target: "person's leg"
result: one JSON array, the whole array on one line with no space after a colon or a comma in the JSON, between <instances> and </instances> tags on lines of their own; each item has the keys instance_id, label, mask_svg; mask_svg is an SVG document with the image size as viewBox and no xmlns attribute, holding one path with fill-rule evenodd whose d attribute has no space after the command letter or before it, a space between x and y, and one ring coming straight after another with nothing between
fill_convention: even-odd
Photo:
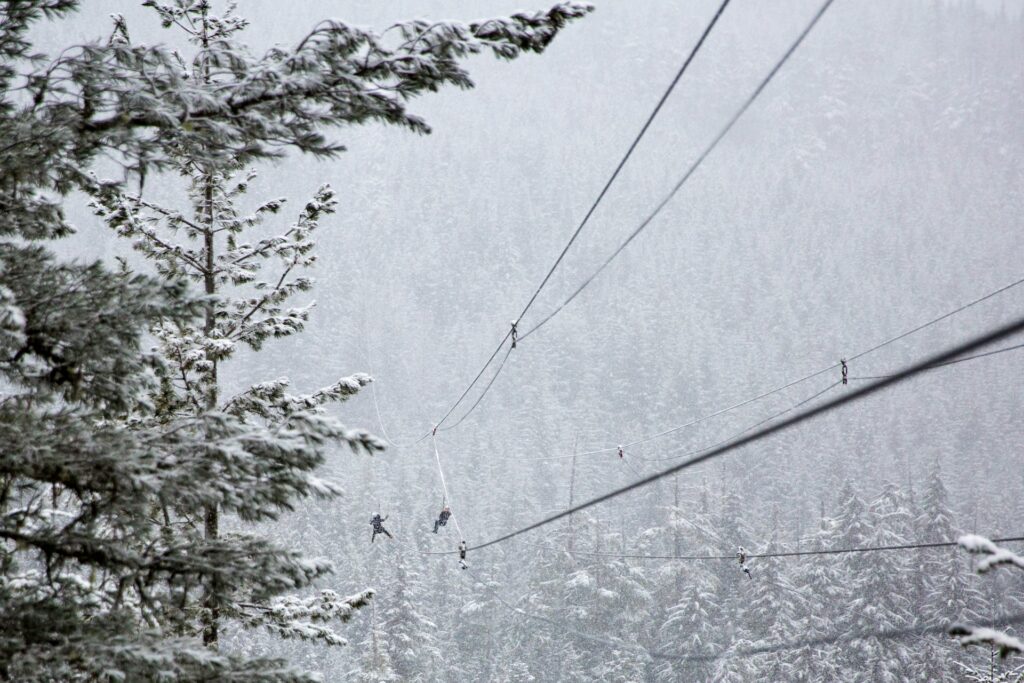
<instances>
[{"instance_id":1,"label":"person's leg","mask_svg":"<svg viewBox=\"0 0 1024 683\"><path fill-rule=\"evenodd\" d=\"M374 530L371 537L371 543L373 543L376 535L378 535L377 534L376 530Z\"/></svg>"},{"instance_id":2,"label":"person's leg","mask_svg":"<svg viewBox=\"0 0 1024 683\"><path fill-rule=\"evenodd\" d=\"M393 537L386 529L382 529L382 532L387 535L389 539L393 539Z\"/></svg>"},{"instance_id":3,"label":"person's leg","mask_svg":"<svg viewBox=\"0 0 1024 683\"><path fill-rule=\"evenodd\" d=\"M439 520L435 520L433 529L433 533L438 533L438 528L440 523Z\"/></svg>"}]
</instances>

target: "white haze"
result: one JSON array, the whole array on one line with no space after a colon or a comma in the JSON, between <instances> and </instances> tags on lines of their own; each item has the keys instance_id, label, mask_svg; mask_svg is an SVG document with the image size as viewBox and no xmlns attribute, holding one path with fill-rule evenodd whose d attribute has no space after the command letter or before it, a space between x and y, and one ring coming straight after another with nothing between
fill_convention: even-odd
<instances>
[{"instance_id":1,"label":"white haze","mask_svg":"<svg viewBox=\"0 0 1024 683\"><path fill-rule=\"evenodd\" d=\"M1024 31L1021 2L838 1L764 94L661 215L575 302L516 349L477 412L438 440L456 515L471 545L566 507L571 460L530 460L549 454L608 447L691 420L838 361L1021 277L1024 190ZM631 2L597 2L597 12L560 35L545 54L506 64L481 56L469 64L476 89L436 93L413 103L435 132L426 138L377 126L336 131L349 152L322 163L295 156L262 167L250 200L282 196L299 206L325 181L338 190L341 210L321 231L315 311L307 331L226 368L236 386L287 374L304 391L371 368L387 432L406 441L429 430L473 377L550 266L719 3ZM429 533L443 496L429 441L371 458L339 450L324 474L341 482L347 495L331 503L311 502L266 532L338 566L331 587L344 594L372 586L401 677L411 680L667 680L772 678L765 670L722 667L696 672L579 639L572 632L515 615L478 585L485 578L508 601L584 632L685 653L687 634L664 635L665 614L702 572L719 572L716 643L728 648L748 624L745 576L718 567L557 557L530 544L565 543L564 523L470 556L472 579L448 556L423 556L416 550L453 550L455 529ZM704 489L717 519L735 493L736 531L721 547L670 528L673 478L593 508L578 519L576 547L628 553L733 552L740 543L759 549L808 537L839 510L844 484L871 501L893 482L913 505L938 464L960 530L995 536L1024 533L1020 354L1009 353L931 373L678 477L681 515L696 514ZM791 42L818 3L734 0L604 202L522 325L527 329L575 288L659 201ZM517 11L523 2L262 2L241 3L254 49L295 41L325 16L382 29L394 21L416 17L474 19ZM1013 290L850 365L852 376L882 374L1009 319L1024 307L1024 291ZM347 680L364 666L371 612L366 610L344 630L352 645L329 650L237 633L231 647L288 656L332 680ZM838 372L628 453L640 459L717 441L835 382ZM46 36L47 48L108 34L110 12L124 13L134 38L156 43L170 38L137 2L90 0L85 11ZM637 478L609 452L578 462L574 495L580 501ZM64 255L108 258L125 250L78 201L71 218L81 233L66 244ZM840 613L857 607L829 603L809 579L786 612L795 629L772 632L783 640L804 635L815 604ZM1020 577L978 578L963 559L965 580L986 594L979 607L986 615L1009 609L995 593L1022 594ZM367 390L339 413L345 423L381 433L371 396ZM921 559L913 555L878 591L910 594ZM380 508L401 543L369 543L369 515ZM150 178L145 193L173 204L176 183ZM879 644L870 661L899 659L910 644ZM584 575L612 593L573 592ZM568 647L581 662L577 674L561 669ZM989 654L956 651L948 657L987 663ZM624 575L636 578L637 594L624 598ZM631 460L646 475L665 464ZM771 571L803 571L792 561Z\"/></svg>"}]
</instances>

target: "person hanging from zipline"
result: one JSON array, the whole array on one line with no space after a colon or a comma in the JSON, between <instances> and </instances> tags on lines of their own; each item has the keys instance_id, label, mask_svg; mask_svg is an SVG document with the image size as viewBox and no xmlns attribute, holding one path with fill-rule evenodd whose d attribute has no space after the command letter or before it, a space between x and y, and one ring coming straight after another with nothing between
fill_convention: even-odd
<instances>
[{"instance_id":1,"label":"person hanging from zipline","mask_svg":"<svg viewBox=\"0 0 1024 683\"><path fill-rule=\"evenodd\" d=\"M466 560L467 552L468 548L465 540L461 540L458 546L459 554L459 565L462 570L466 570L468 567Z\"/></svg>"},{"instance_id":2,"label":"person hanging from zipline","mask_svg":"<svg viewBox=\"0 0 1024 683\"><path fill-rule=\"evenodd\" d=\"M437 534L439 527L446 526L447 522L451 516L451 510L447 504L443 504L443 507L440 513L438 519L434 521L433 533Z\"/></svg>"},{"instance_id":3,"label":"person hanging from zipline","mask_svg":"<svg viewBox=\"0 0 1024 683\"><path fill-rule=\"evenodd\" d=\"M748 568L745 564L747 557L745 549L740 545L737 555L739 563L741 569L748 577L748 579L752 579L749 567Z\"/></svg>"},{"instance_id":4,"label":"person hanging from zipline","mask_svg":"<svg viewBox=\"0 0 1024 683\"><path fill-rule=\"evenodd\" d=\"M383 527L383 522L387 520L388 516L381 517L380 513L375 513L372 517L370 522L372 526L373 530L371 538L371 544L378 534L385 534L389 539L393 539L393 536Z\"/></svg>"}]
</instances>

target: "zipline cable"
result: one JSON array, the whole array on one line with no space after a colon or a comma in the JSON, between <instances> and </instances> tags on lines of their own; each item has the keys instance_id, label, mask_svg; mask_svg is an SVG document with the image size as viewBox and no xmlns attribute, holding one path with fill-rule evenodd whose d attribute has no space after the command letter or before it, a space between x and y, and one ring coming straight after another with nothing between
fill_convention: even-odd
<instances>
[{"instance_id":1,"label":"zipline cable","mask_svg":"<svg viewBox=\"0 0 1024 683\"><path fill-rule=\"evenodd\" d=\"M730 1L723 0L713 18L663 94L652 112L620 161L580 223L559 255L516 319L520 321L530 308L564 258L566 254L594 213L644 135L693 60ZM480 371L462 394L437 423L435 427L441 426L476 384L497 355L504 344L513 335L510 329ZM462 418L472 412L472 408Z\"/></svg>"},{"instance_id":2,"label":"zipline cable","mask_svg":"<svg viewBox=\"0 0 1024 683\"><path fill-rule=\"evenodd\" d=\"M728 442L741 435L804 405L839 385L842 381L837 381L806 399L747 427L720 441L677 455L652 458L632 454L637 458L647 462L666 461L697 454ZM836 368L838 363L827 368L742 402L707 415L680 426L624 444L624 448L646 442L658 437L697 423L761 399ZM1016 350L1024 349L1024 343L958 358L930 366L926 371L942 368L968 361L980 359ZM502 459L520 461L537 461L578 457L615 452L618 447L609 447L580 453L567 455L544 456L533 458L500 458ZM395 443L386 432L373 386L371 382L371 393L383 436L388 443L399 448L404 448L414 446L429 437L429 433L412 442L404 443ZM1015 285L1024 283L1022 279L974 301L913 330L918 331L970 306L980 302ZM849 376L849 381L864 381L890 378L893 375ZM507 360L510 350L503 359L502 364ZM491 380L488 386L496 379L497 373ZM639 474L633 466L629 465L635 473ZM892 339L904 338L905 334ZM458 422L449 427L457 426ZM370 371L372 376L372 365Z\"/></svg>"},{"instance_id":3,"label":"zipline cable","mask_svg":"<svg viewBox=\"0 0 1024 683\"><path fill-rule=\"evenodd\" d=\"M549 314L520 337L523 341L543 326L562 310L584 290L653 220L672 199L760 95L766 87L801 44L831 5L834 0L825 0L811 20L767 75L725 126L706 148L667 195L614 252L565 300ZM548 281L546 277L541 287Z\"/></svg>"},{"instance_id":4,"label":"zipline cable","mask_svg":"<svg viewBox=\"0 0 1024 683\"><path fill-rule=\"evenodd\" d=\"M942 321L1004 292L1024 283L1024 277L997 289L925 323L865 350L848 358L849 363L902 339L930 326Z\"/></svg>"},{"instance_id":5,"label":"zipline cable","mask_svg":"<svg viewBox=\"0 0 1024 683\"><path fill-rule=\"evenodd\" d=\"M696 425L709 419L719 416L763 399L819 376L839 367L839 362L830 366L740 402L694 419L686 423L623 444L624 448L642 444ZM576 454L563 454L530 458L508 458L517 461L541 461L579 457L615 452L618 447L609 447Z\"/></svg>"},{"instance_id":6,"label":"zipline cable","mask_svg":"<svg viewBox=\"0 0 1024 683\"><path fill-rule=\"evenodd\" d=\"M791 406L743 429L718 442L678 455L655 458L636 457L647 462L666 461L699 454L713 448L727 444L743 434L801 407L816 399L840 385L842 381L836 381L823 389ZM748 554L748 558L767 557L790 557L819 554L837 554L855 552L868 552L876 550L894 550L908 548L942 547L957 544L953 543L939 543L857 549L760 554ZM716 560L735 559L735 555L711 556L668 556L588 553L583 551L574 551L574 554L642 559ZM923 372L965 361L978 359L1008 351L1024 348L1024 343L1014 346L976 354L939 363L935 363L921 370ZM851 377L849 380L890 379L896 375L886 375L875 377ZM1024 537L991 539L995 542L1009 542L1024 541ZM450 555L457 551L420 552L429 555ZM625 463L638 477L643 476L624 458ZM546 549L548 547L537 544L529 544ZM617 450L612 448L597 452L605 452ZM696 527L699 532L706 532ZM438 464L440 472L440 462L438 457ZM441 475L444 486L443 473Z\"/></svg>"},{"instance_id":7,"label":"zipline cable","mask_svg":"<svg viewBox=\"0 0 1024 683\"><path fill-rule=\"evenodd\" d=\"M761 400L841 367L841 363L835 363L752 397L679 425L624 443L625 448L650 441L679 431ZM849 357L846 362L852 362L893 343L912 335L1024 283L1023 277L983 295L954 309ZM575 454L562 454L529 458L510 458L519 461L535 461L572 458L615 452L617 445ZM939 367L1016 349L1017 345L1006 349L1002 349L965 358L952 360L934 367ZM858 377L847 378L853 380L880 379L888 376Z\"/></svg>"},{"instance_id":8,"label":"zipline cable","mask_svg":"<svg viewBox=\"0 0 1024 683\"><path fill-rule=\"evenodd\" d=\"M914 543L880 546L866 546L849 548L827 549L808 551L786 551L746 554L747 559L788 558L896 551L901 550L916 550L946 548L959 546L957 541L947 542ZM530 543L531 546L554 552L562 552L573 555L627 559L648 560L709 561L736 561L737 557L735 553L722 555L659 555L599 552L595 551L571 550L547 545ZM1024 536L1015 536L989 539L994 543L1024 542Z\"/></svg>"},{"instance_id":9,"label":"zipline cable","mask_svg":"<svg viewBox=\"0 0 1024 683\"><path fill-rule=\"evenodd\" d=\"M471 407L455 422L447 426L440 429L439 431L447 431L458 427L477 407L485 397L500 374L513 350L510 345L493 375Z\"/></svg>"},{"instance_id":10,"label":"zipline cable","mask_svg":"<svg viewBox=\"0 0 1024 683\"><path fill-rule=\"evenodd\" d=\"M928 369L937 369L943 367L977 359L1000 354L1024 348L1024 343L991 351L960 358L935 365ZM889 375L877 375L875 376L857 376L847 378L853 381L875 380L889 377Z\"/></svg>"},{"instance_id":11,"label":"zipline cable","mask_svg":"<svg viewBox=\"0 0 1024 683\"><path fill-rule=\"evenodd\" d=\"M810 396L739 431L732 434L726 438L701 448L687 451L683 453L660 457L648 457L636 456L640 459L649 462L676 460L698 454L712 448L725 444L746 433L795 410L809 403L842 384L840 379L836 381Z\"/></svg>"},{"instance_id":12,"label":"zipline cable","mask_svg":"<svg viewBox=\"0 0 1024 683\"><path fill-rule=\"evenodd\" d=\"M459 397L442 417L435 425L433 429L439 429L466 397L479 380L498 354L506 342L511 336L512 333L510 329L502 339L491 355L474 378Z\"/></svg>"},{"instance_id":13,"label":"zipline cable","mask_svg":"<svg viewBox=\"0 0 1024 683\"><path fill-rule=\"evenodd\" d=\"M928 369L932 365L938 364L976 350L1007 337L1024 331L1024 317L1023 317L918 362L893 375L806 410L794 416L764 427L738 439L639 480L544 518L539 521L490 540L470 547L469 550L477 550L499 543L544 526L575 513L650 484L660 479L720 456L739 448L795 426L848 403L858 401L905 380Z\"/></svg>"},{"instance_id":14,"label":"zipline cable","mask_svg":"<svg viewBox=\"0 0 1024 683\"><path fill-rule=\"evenodd\" d=\"M679 81L686 71L724 11L730 0L723 0L713 17L681 66L633 141L582 220L577 227L551 267L522 310L517 320L522 320L548 282L614 182L618 175L649 128Z\"/></svg>"},{"instance_id":15,"label":"zipline cable","mask_svg":"<svg viewBox=\"0 0 1024 683\"><path fill-rule=\"evenodd\" d=\"M837 363L787 383L781 386L730 406L693 420L688 423L667 429L661 432L626 443L625 447L637 445L671 434L709 419L737 409L758 401L819 376L837 368L839 364Z\"/></svg>"}]
</instances>

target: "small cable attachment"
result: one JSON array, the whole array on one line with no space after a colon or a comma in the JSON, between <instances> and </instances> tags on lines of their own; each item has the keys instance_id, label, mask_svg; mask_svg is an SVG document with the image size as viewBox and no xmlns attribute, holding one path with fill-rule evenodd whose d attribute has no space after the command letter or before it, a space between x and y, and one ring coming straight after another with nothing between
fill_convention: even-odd
<instances>
[{"instance_id":1,"label":"small cable attachment","mask_svg":"<svg viewBox=\"0 0 1024 683\"><path fill-rule=\"evenodd\" d=\"M841 359L841 381L843 385L848 385L848 368L847 363L845 359Z\"/></svg>"},{"instance_id":2,"label":"small cable attachment","mask_svg":"<svg viewBox=\"0 0 1024 683\"><path fill-rule=\"evenodd\" d=\"M623 446L619 445L618 448L618 457L621 459L625 458L624 457L624 450Z\"/></svg>"},{"instance_id":3,"label":"small cable attachment","mask_svg":"<svg viewBox=\"0 0 1024 683\"><path fill-rule=\"evenodd\" d=\"M515 349L517 345L518 333L517 328L518 320L512 320L511 323L511 348Z\"/></svg>"},{"instance_id":4,"label":"small cable attachment","mask_svg":"<svg viewBox=\"0 0 1024 683\"><path fill-rule=\"evenodd\" d=\"M438 425L435 425L432 430L432 436L436 436L438 428Z\"/></svg>"}]
</instances>

